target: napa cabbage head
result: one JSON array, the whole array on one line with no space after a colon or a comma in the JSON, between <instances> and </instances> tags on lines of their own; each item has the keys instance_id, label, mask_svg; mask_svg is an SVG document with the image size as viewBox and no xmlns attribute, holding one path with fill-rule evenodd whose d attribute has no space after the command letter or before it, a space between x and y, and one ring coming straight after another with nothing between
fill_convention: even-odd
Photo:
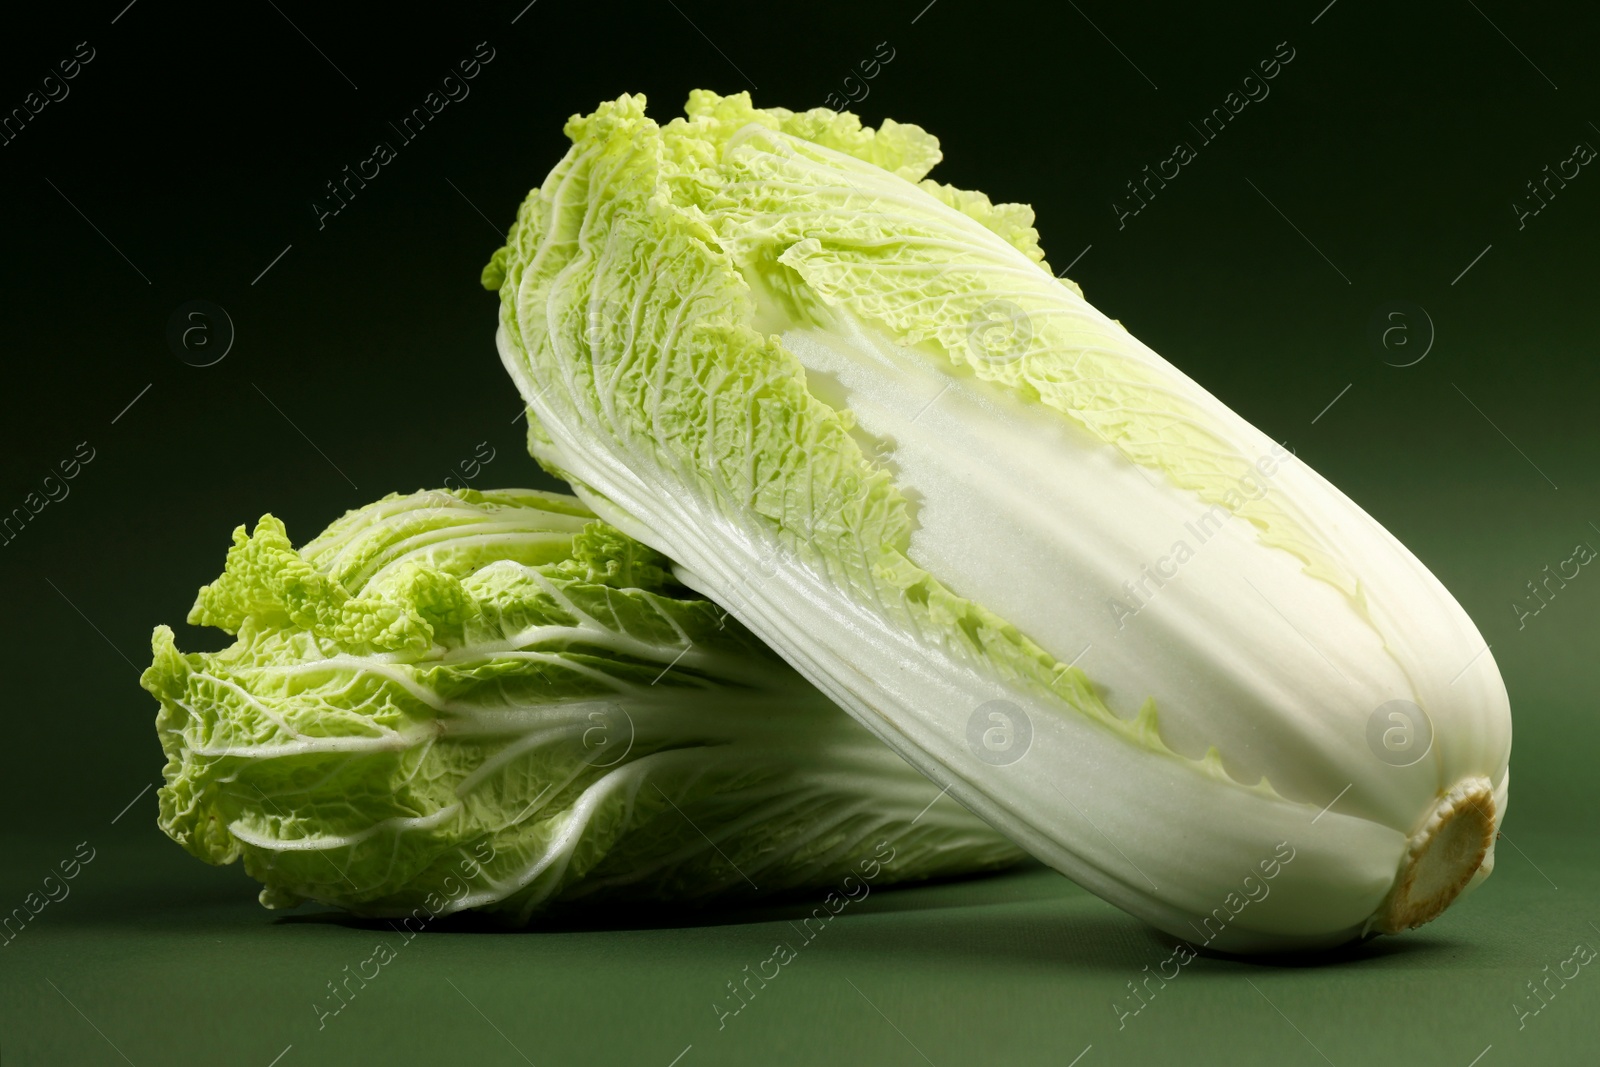
<instances>
[{"instance_id":1,"label":"napa cabbage head","mask_svg":"<svg viewBox=\"0 0 1600 1067\"><path fill-rule=\"evenodd\" d=\"M741 624L670 578L664 558L601 522L570 496L521 490L394 495L349 513L297 550L273 516L235 532L224 574L201 590L188 621L236 636L220 653L181 653L170 628L158 627L142 684L160 703L157 727L167 760L159 801L159 826L192 854L215 865L242 859L268 908L316 900L370 915L433 915L475 908L517 923L550 906L589 900L708 901L828 887L868 869L877 884L990 869L1019 859L1017 848L951 801L760 644Z\"/></svg>"},{"instance_id":2,"label":"napa cabbage head","mask_svg":"<svg viewBox=\"0 0 1600 1067\"><path fill-rule=\"evenodd\" d=\"M573 147L526 200L483 282L500 293L499 354L530 408L529 449L602 517L673 559L673 574L726 608L834 699L969 807L1080 884L1176 935L1240 952L1324 945L1426 922L1488 872L1507 794L1510 724L1506 691L1480 633L1427 568L1347 497L1092 305L1046 263L1030 210L927 178L941 151L929 132L888 120L872 130L846 112L754 107L748 96L693 92L684 116L657 123L639 96L624 96L566 124ZM1292 853L1261 902L1235 909L1240 883L1281 852Z\"/></svg>"}]
</instances>

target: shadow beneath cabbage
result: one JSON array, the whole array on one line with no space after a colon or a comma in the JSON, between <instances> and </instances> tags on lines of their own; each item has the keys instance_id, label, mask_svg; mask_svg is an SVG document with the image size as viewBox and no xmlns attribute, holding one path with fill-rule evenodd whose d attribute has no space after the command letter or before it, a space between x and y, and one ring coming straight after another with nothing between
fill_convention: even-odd
<instances>
[{"instance_id":1,"label":"shadow beneath cabbage","mask_svg":"<svg viewBox=\"0 0 1600 1067\"><path fill-rule=\"evenodd\" d=\"M801 923L825 902L830 890L813 888L778 892L755 899L724 898L700 902L596 899L569 903L534 916L527 926L514 925L490 913L465 912L429 919L425 930L441 933L515 935L520 934L580 933L753 925L787 921ZM998 889L1004 899L1051 900L1082 891L1039 864L1026 863L1005 871L977 873L872 887L865 896L845 902L838 915L863 915L973 907L993 900ZM372 918L334 910L303 910L277 917L275 924L332 925L371 930L387 930L400 919Z\"/></svg>"},{"instance_id":2,"label":"shadow beneath cabbage","mask_svg":"<svg viewBox=\"0 0 1600 1067\"><path fill-rule=\"evenodd\" d=\"M492 916L467 913L433 919L421 932L426 935L579 936L667 930L772 926L774 940L804 939L842 957L888 959L962 968L1036 966L1122 973L1167 959L1179 942L1091 895L1043 866L1026 864L1010 871L877 888L861 899L848 902L827 919L826 891L797 892L753 902L671 906L638 901L586 904L539 916L527 927L510 926ZM1422 930L1399 937L1378 938L1325 951L1243 958L1194 946L1198 955L1184 969L1219 974L1254 968L1285 969L1373 965L1433 968L1442 954L1456 954L1470 945ZM366 931L392 931L399 920L361 917L338 911L318 911L279 916L275 925L326 925Z\"/></svg>"}]
</instances>

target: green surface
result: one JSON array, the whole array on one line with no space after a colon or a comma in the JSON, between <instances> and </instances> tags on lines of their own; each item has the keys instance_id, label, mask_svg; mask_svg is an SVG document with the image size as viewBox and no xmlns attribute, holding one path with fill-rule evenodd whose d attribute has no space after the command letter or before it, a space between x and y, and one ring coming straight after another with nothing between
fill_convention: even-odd
<instances>
[{"instance_id":1,"label":"green surface","mask_svg":"<svg viewBox=\"0 0 1600 1067\"><path fill-rule=\"evenodd\" d=\"M509 936L441 925L407 938L381 924L356 924L313 907L280 916L257 907L238 870L207 872L125 821L84 831L98 847L65 901L49 905L3 953L0 994L5 1063L172 1063L267 1064L292 1044L280 1065L369 1063L534 1064L714 1064L980 1064L1051 1065L1111 1063L1454 1065L1481 1065L1594 1063L1599 976L1591 964L1521 1025L1513 1005L1532 1001L1524 982L1541 980L1583 942L1599 947L1600 865L1556 833L1531 834L1503 852L1497 872L1477 894L1426 928L1315 959L1253 961L1199 955L1134 1013L1130 990L1171 955L1173 943L1042 867L966 882L878 892L848 906L806 943L796 929L817 901L710 916L658 916L617 928L602 918ZM725 986L762 966L778 941L795 946L795 957L722 1023L713 1004L736 1005ZM395 953L335 1016L327 984L360 969L381 942ZM59 856L43 844L30 848L20 870L42 871ZM19 900L33 883L11 876L2 889Z\"/></svg>"},{"instance_id":2,"label":"green surface","mask_svg":"<svg viewBox=\"0 0 1600 1067\"><path fill-rule=\"evenodd\" d=\"M97 58L0 153L7 291L0 313L8 401L0 427L0 508L14 508L86 440L95 459L0 552L7 662L0 755L0 914L18 906L85 839L98 856L0 955L0 1062L11 1065L273 1064L351 1063L512 1065L534 1063L670 1065L729 1063L1071 1065L1164 1064L1595 1064L1600 1054L1600 976L1591 963L1519 1031L1515 1005L1583 939L1600 949L1600 828L1591 794L1600 764L1600 578L1588 567L1522 626L1511 605L1584 539L1600 548L1599 179L1589 166L1521 229L1511 205L1600 121L1596 9L1568 3L1326 1L1213 5L830 3L742 8L734 20L706 0L640 4L617 16L560 0L429 11L277 1L315 48L272 7L114 1L17 15L0 41L0 106L12 107L85 38ZM896 51L858 111L927 125L949 153L936 179L1036 205L1043 246L1101 308L1347 492L1422 558L1475 618L1506 678L1515 725L1510 804L1496 874L1472 897L1420 932L1296 967L1199 958L1120 1032L1112 1004L1170 952L1149 930L1046 872L884 893L850 907L722 1032L711 1007L731 979L768 957L787 920L747 914L521 935L428 931L320 1033L313 1008L329 982L370 956L382 931L276 918L241 871L206 869L155 830L156 705L136 684L153 626L183 619L199 586L217 575L232 528L270 511L305 532L387 492L436 486L493 450L471 485L553 486L524 455L518 401L492 349L495 300L477 281L519 202L565 149L561 121L623 92L645 91L661 114L677 113L690 87L749 88L762 106L821 105L884 40ZM465 100L451 104L322 229L309 204L481 40L498 49ZM1112 203L1282 40L1297 57L1155 200L1120 228ZM225 360L196 368L168 347L168 317L196 297L226 307L238 334ZM1396 299L1426 308L1438 337L1420 364L1371 343L1372 314ZM183 648L216 647L180 624Z\"/></svg>"}]
</instances>

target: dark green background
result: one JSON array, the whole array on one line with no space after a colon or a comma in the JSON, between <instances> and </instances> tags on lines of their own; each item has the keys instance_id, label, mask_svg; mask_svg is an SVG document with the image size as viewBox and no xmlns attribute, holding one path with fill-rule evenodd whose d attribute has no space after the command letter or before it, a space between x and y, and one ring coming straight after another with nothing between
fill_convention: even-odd
<instances>
[{"instance_id":1,"label":"dark green background","mask_svg":"<svg viewBox=\"0 0 1600 1067\"><path fill-rule=\"evenodd\" d=\"M82 840L98 851L62 900L0 950L0 1052L8 1064L271 1064L394 1063L810 1063L1228 1063L1592 1064L1600 1037L1600 977L1586 969L1519 1031L1513 1004L1582 940L1600 947L1595 805L1598 577L1585 570L1521 630L1512 603L1543 568L1600 539L1594 358L1600 176L1591 165L1520 231L1511 201L1580 140L1600 146L1592 7L1483 0L1393 6L1369 0L1216 6L912 2L741 6L674 0L614 7L563 0L322 12L298 0L213 6L114 0L9 22L0 45L0 109L10 109L83 39L97 56L0 154L6 294L0 328L6 377L0 510L10 510L84 440L97 456L0 555L7 623L0 911L16 906ZM1427 562L1476 619L1511 689L1516 725L1512 802L1494 879L1431 927L1324 959L1249 963L1202 957L1120 1032L1110 1004L1169 951L1154 933L1046 871L875 895L841 920L721 1033L709 1005L745 964L763 960L797 908L683 919L614 915L607 924L515 935L430 931L320 1033L310 1004L381 935L372 929L267 914L241 871L204 869L154 828L154 703L135 685L152 625L182 620L198 586L218 573L231 528L271 509L303 540L344 510L392 491L437 486L485 440L497 453L474 485L551 485L521 451L519 403L492 350L495 300L475 280L522 196L561 155L563 119L625 91L645 91L662 121L699 85L793 108L820 105L883 40L896 50L856 111L925 125L947 152L936 178L1033 205L1052 265L1071 270L1091 300L1346 490ZM346 210L318 230L310 201L484 39L495 60ZM1121 231L1110 203L1283 40L1297 52L1270 88ZM164 338L173 309L196 297L225 306L237 330L228 358L206 369L181 363ZM1395 299L1424 307L1437 332L1427 359L1371 344L1369 318ZM216 647L214 638L179 626L184 647Z\"/></svg>"}]
</instances>

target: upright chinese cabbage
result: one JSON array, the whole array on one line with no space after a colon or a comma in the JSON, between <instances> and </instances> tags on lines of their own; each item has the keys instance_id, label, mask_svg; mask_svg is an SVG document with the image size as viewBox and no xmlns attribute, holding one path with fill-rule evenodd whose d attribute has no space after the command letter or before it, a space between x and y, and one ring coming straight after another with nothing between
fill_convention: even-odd
<instances>
[{"instance_id":1,"label":"upright chinese cabbage","mask_svg":"<svg viewBox=\"0 0 1600 1067\"><path fill-rule=\"evenodd\" d=\"M891 121L869 130L848 113L753 108L748 97L691 93L686 116L660 126L628 95L566 125L573 147L528 199L483 280L501 294L499 353L530 408L530 450L602 517L675 561L674 574L726 608L897 751L1011 838L1088 889L1178 936L1241 952L1319 946L1427 922L1488 870L1506 799L1510 730L1507 693L1475 626L1425 566L1349 499L1090 304L1044 263L1030 209L924 179L941 154L929 133Z\"/></svg>"},{"instance_id":2,"label":"upright chinese cabbage","mask_svg":"<svg viewBox=\"0 0 1600 1067\"><path fill-rule=\"evenodd\" d=\"M1022 854L883 746L721 611L671 580L659 555L603 524L571 497L530 491L462 491L392 496L347 514L297 552L270 514L248 535L239 527L222 577L202 589L188 621L238 635L235 644L220 653L181 654L164 625L153 635L154 660L141 682L161 703L157 724L168 762L159 796L161 828L197 857L218 865L242 858L269 908L316 900L370 915L438 915L473 907L520 923L545 906L589 897L689 901L838 886L865 861L881 883L1009 865Z\"/></svg>"}]
</instances>

